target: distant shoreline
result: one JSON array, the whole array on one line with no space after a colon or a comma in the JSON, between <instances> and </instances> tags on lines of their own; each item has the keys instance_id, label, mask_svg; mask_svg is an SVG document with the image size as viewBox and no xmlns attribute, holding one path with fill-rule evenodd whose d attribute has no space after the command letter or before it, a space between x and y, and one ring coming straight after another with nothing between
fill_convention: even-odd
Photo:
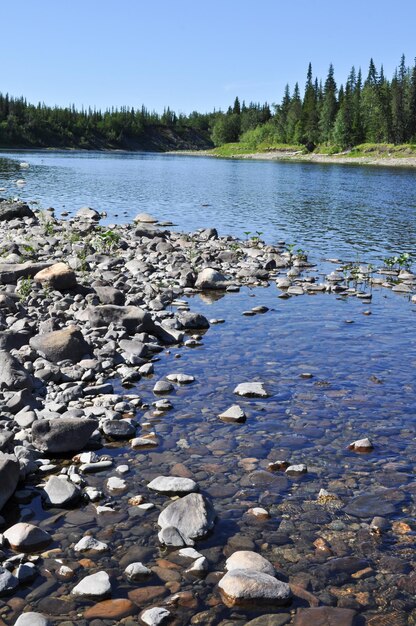
<instances>
[{"instance_id":1,"label":"distant shoreline","mask_svg":"<svg viewBox=\"0 0 416 626\"><path fill-rule=\"evenodd\" d=\"M353 157L345 155L305 154L299 154L298 152L279 150L245 154L237 154L228 156L218 155L210 150L204 150L202 151L177 151L166 153L188 156L201 156L221 159L258 160L272 161L293 162L303 162L321 164L365 165L374 166L397 167L416 168L416 157L370 156L361 156Z\"/></svg>"}]
</instances>

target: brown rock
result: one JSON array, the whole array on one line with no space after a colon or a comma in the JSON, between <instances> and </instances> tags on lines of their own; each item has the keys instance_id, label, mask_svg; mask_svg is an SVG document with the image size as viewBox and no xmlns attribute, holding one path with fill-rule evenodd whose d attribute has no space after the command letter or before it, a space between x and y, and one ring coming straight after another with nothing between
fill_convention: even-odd
<instances>
[{"instance_id":1,"label":"brown rock","mask_svg":"<svg viewBox=\"0 0 416 626\"><path fill-rule=\"evenodd\" d=\"M35 336L30 339L30 346L51 362L55 363L67 359L75 363L79 362L84 356L91 354L91 348L84 338L79 328L71 326L61 330L53 331Z\"/></svg>"},{"instance_id":2,"label":"brown rock","mask_svg":"<svg viewBox=\"0 0 416 626\"><path fill-rule=\"evenodd\" d=\"M296 614L293 624L295 626L354 626L356 612L350 609L337 608L323 606L325 607L320 607L304 609L299 609Z\"/></svg>"},{"instance_id":3,"label":"brown rock","mask_svg":"<svg viewBox=\"0 0 416 626\"><path fill-rule=\"evenodd\" d=\"M75 273L63 262L59 262L51 266L40 271L34 276L34 280L42 285L46 285L53 289L60 290L65 290L75 288L77 284Z\"/></svg>"},{"instance_id":4,"label":"brown rock","mask_svg":"<svg viewBox=\"0 0 416 626\"><path fill-rule=\"evenodd\" d=\"M161 597L167 593L167 589L163 586L149 586L147 587L140 588L130 591L128 594L129 599L136 605L140 608L145 606L155 599Z\"/></svg>"},{"instance_id":5,"label":"brown rock","mask_svg":"<svg viewBox=\"0 0 416 626\"><path fill-rule=\"evenodd\" d=\"M131 601L127 599L110 599L98 603L86 610L84 614L84 618L89 619L99 618L108 619L119 619L136 614L138 610L136 605Z\"/></svg>"}]
</instances>

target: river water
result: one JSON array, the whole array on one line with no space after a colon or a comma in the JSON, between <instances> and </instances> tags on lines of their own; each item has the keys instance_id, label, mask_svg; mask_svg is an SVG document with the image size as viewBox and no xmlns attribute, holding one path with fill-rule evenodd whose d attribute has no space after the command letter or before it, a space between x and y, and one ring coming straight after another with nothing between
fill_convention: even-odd
<instances>
[{"instance_id":1,"label":"river water","mask_svg":"<svg viewBox=\"0 0 416 626\"><path fill-rule=\"evenodd\" d=\"M118 386L120 394L137 393L151 406L153 382L174 371L195 375L196 383L179 387L169 396L175 409L160 416L149 409L139 416L144 429L156 431L161 444L153 450L135 453L119 444L103 449L120 464L126 462L130 468L128 493L115 497L106 492L106 500L117 512L97 515L91 503L73 512L43 511L35 484L28 502L16 503L9 520L17 520L23 515L53 533L62 559L80 570L72 545L87 531L111 544L111 554L91 556L98 569L109 571L115 580L113 597L126 597L131 588L121 574L128 561L141 560L155 572L147 587L167 587L142 605L164 605L171 590L191 592L171 608L176 624L245 624L254 617L274 613L272 624L296 623L299 609L310 605L297 594L291 607L273 610L225 608L215 587L226 557L237 549L255 550L270 560L283 578L300 587L323 605L354 609L368 625L416 625L415 481L416 339L414 331L416 307L407 296L379 286L372 289L372 302L326 294L281 299L274 283L267 288L246 289L220 297L197 296L188 298L191 308L211 318L224 318L226 323L210 327L197 348L174 348L160 356L153 379L143 379L127 391ZM328 256L380 264L384 256L406 252L416 254L416 173L412 170L237 161L150 154L38 153L0 154L0 183L5 195L37 200L42 207L54 206L58 214L87 205L108 212L107 222L129 221L139 212L148 211L162 220L172 220L182 231L215 225L220 232L249 237L258 230L267 241L285 240L309 251L311 259L319 265L310 274L318 277L321 260ZM194 477L203 492L211 497L218 517L214 532L196 546L209 560L210 575L198 581L174 567L175 554L160 552L157 536L157 517L167 498L148 494L157 507L143 513L126 504L129 497L146 491L147 482L156 476L179 473ZM18 594L29 607L50 613L52 623L88 624L81 614L89 602L68 598L74 584L46 574ZM270 395L268 399L238 401L248 415L245 424L224 424L216 416L235 402L234 387L242 381L262 380ZM266 470L269 462L306 463L309 472L295 477ZM370 454L348 451L349 442L369 436L375 448ZM376 514L387 519L387 530L380 535L369 532L369 524ZM253 506L265 507L271 517L261 521L246 512ZM256 305L267 305L269 312L248 317L241 314ZM100 489L113 470L90 478ZM318 501L321 487L336 495L336 500ZM19 169L20 160L30 162L29 169ZM103 618L96 625L119 623ZM5 623L13 622L5 608ZM20 177L27 184L15 186Z\"/></svg>"}]
</instances>

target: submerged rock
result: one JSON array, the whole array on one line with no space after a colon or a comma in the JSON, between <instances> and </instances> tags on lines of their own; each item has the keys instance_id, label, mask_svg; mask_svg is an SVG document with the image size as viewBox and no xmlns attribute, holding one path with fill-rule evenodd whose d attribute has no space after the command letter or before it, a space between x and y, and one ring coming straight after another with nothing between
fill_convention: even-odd
<instances>
[{"instance_id":1,"label":"submerged rock","mask_svg":"<svg viewBox=\"0 0 416 626\"><path fill-rule=\"evenodd\" d=\"M269 397L269 395L265 389L263 382L249 382L243 383L238 384L234 391L235 394L246 397Z\"/></svg>"},{"instance_id":2,"label":"submerged rock","mask_svg":"<svg viewBox=\"0 0 416 626\"><path fill-rule=\"evenodd\" d=\"M160 514L158 520L158 525L164 530L168 528L173 528L177 530L182 538L185 545L194 545L194 540L204 536L213 528L215 517L215 513L211 503L199 493L192 493L169 504ZM173 545L166 542L166 534L159 533L159 537L167 545Z\"/></svg>"},{"instance_id":3,"label":"submerged rock","mask_svg":"<svg viewBox=\"0 0 416 626\"><path fill-rule=\"evenodd\" d=\"M220 581L218 585L222 597L225 604L230 607L237 606L246 606L251 604L260 605L267 605L284 606L289 603L292 595L289 585L286 583L278 580L269 574L249 569L233 569L224 576Z\"/></svg>"}]
</instances>

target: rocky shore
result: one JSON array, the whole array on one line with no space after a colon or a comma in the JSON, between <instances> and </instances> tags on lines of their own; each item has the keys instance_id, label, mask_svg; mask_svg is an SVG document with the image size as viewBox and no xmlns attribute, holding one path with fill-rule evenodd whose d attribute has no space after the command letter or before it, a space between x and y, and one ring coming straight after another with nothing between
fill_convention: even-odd
<instances>
[{"instance_id":1,"label":"rocky shore","mask_svg":"<svg viewBox=\"0 0 416 626\"><path fill-rule=\"evenodd\" d=\"M74 215L56 219L52 209L35 213L25 203L0 200L0 486L1 527L0 624L34 625L181 624L317 625L323 623L356 625L358 613L350 607L323 602L265 558L250 542L219 547L215 566L198 547L198 542L216 532L216 502L172 455L175 473L157 475L138 493L131 495L131 469L127 455L118 456L119 445L133 457L159 448L161 439L151 419L167 415L172 408L170 391L192 388L196 380L192 373L174 372L158 378L158 356L171 350L198 347L211 326L222 323L220 318L208 319L186 302L195 294L230 294L244 287L276 285L280 298L326 293L371 303L372 287L397 291L415 302L416 276L408 269L344 266L336 259L328 260L337 267L321 281L303 251L288 250L283 242L271 247L256 237L244 241L221 235L213 228L181 234L147 214L138 215L133 224L100 226L101 214L85 206ZM248 380L242 371L240 384L234 389L236 404L224 407L218 418L225 423L244 423L246 416L238 398L268 398L268 390L261 382ZM124 508L136 523L137 545L117 545L120 555L116 565L103 569L99 556L113 553L112 534L126 525L121 515ZM308 473L306 464L275 461L257 478L265 484L279 472L281 482ZM346 560L332 565L334 578L342 572L365 577L366 560ZM158 557L150 546L147 530L141 539L142 516L157 508L158 515L151 539L161 547ZM205 581L217 590L211 600L212 611L199 611L197 598ZM139 381L145 381L155 398L150 406L133 390ZM384 517L373 515L367 526L370 532L382 534L387 523ZM31 519L43 516L30 507L34 496L40 496L48 517L33 525ZM352 452L369 453L374 447L365 437L350 443ZM81 535L76 529L93 520L102 519L99 539L91 528ZM268 509L258 506L246 513L258 522L269 519ZM248 621L232 611L254 608L262 614ZM320 502L338 508L337 497L323 489ZM248 317L265 314L268 307L255 306L242 313ZM62 530L61 521L70 514L72 532ZM332 557L325 540L317 549ZM219 618L218 606L229 612Z\"/></svg>"}]
</instances>

